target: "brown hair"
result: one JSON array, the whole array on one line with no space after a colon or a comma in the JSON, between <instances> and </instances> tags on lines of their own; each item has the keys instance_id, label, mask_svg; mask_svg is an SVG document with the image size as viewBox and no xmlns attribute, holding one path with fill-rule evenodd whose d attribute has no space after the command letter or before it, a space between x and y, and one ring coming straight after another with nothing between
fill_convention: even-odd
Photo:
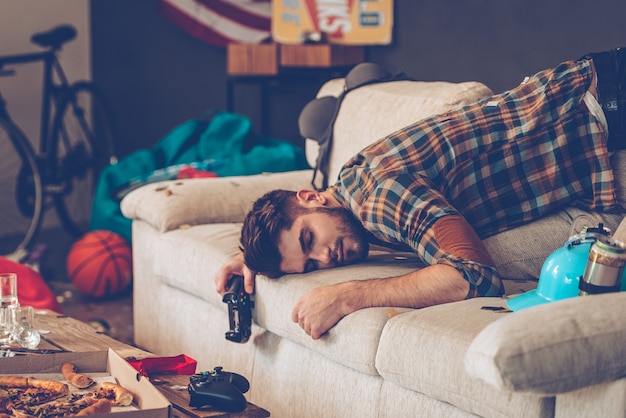
<instances>
[{"instance_id":1,"label":"brown hair","mask_svg":"<svg viewBox=\"0 0 626 418\"><path fill-rule=\"evenodd\" d=\"M244 221L240 241L244 255L245 264L252 270L272 278L277 278L283 274L280 269L280 265L282 258L278 248L278 242L281 231L290 228L297 217L306 210L297 203L296 191L275 190L267 193L256 201Z\"/></svg>"}]
</instances>

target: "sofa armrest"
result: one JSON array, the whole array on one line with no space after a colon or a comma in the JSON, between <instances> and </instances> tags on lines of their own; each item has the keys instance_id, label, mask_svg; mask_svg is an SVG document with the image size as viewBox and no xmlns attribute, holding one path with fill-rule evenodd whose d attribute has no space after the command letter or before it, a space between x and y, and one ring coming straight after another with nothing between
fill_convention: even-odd
<instances>
[{"instance_id":1,"label":"sofa armrest","mask_svg":"<svg viewBox=\"0 0 626 418\"><path fill-rule=\"evenodd\" d=\"M175 180L146 185L128 194L121 202L121 211L124 216L133 220L141 220L148 223L159 232L165 232L186 225L193 225L213 223L229 223L242 222L255 200L267 192L277 189L297 190L303 188L310 188L312 173L311 169L298 171L231 177Z\"/></svg>"},{"instance_id":2,"label":"sofa armrest","mask_svg":"<svg viewBox=\"0 0 626 418\"><path fill-rule=\"evenodd\" d=\"M505 391L526 392L544 395L558 394L601 383L616 380L626 375L626 292L572 298L511 313L492 323L479 333L468 348L465 359L465 369L470 376L482 380L495 387Z\"/></svg>"}]
</instances>

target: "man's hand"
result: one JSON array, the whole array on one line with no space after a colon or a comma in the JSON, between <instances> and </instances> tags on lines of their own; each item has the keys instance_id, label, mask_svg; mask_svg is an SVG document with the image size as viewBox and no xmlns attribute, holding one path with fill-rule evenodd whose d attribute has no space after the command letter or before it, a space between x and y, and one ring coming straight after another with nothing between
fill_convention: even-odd
<instances>
[{"instance_id":1,"label":"man's hand","mask_svg":"<svg viewBox=\"0 0 626 418\"><path fill-rule=\"evenodd\" d=\"M255 278L255 273L245 265L243 253L240 253L234 257L217 272L214 279L216 290L222 296L226 293L229 287L229 283L233 275L240 275L244 277L244 286L245 290L248 294L252 294L254 292Z\"/></svg>"},{"instance_id":2,"label":"man's hand","mask_svg":"<svg viewBox=\"0 0 626 418\"><path fill-rule=\"evenodd\" d=\"M314 339L319 339L325 332L336 324L343 317L356 310L350 307L345 297L346 292L345 288L351 285L351 282L326 286L314 289L305 295L297 302L292 311L292 320L300 325L303 330Z\"/></svg>"},{"instance_id":3,"label":"man's hand","mask_svg":"<svg viewBox=\"0 0 626 418\"><path fill-rule=\"evenodd\" d=\"M450 266L444 265L433 265L402 276L380 279L374 279L348 282L316 288L303 296L295 305L292 312L292 319L302 327L304 331L314 339L318 339L345 316L360 309L371 307L397 307L420 308L433 305L463 300L468 295L469 285L460 272Z\"/></svg>"}]
</instances>

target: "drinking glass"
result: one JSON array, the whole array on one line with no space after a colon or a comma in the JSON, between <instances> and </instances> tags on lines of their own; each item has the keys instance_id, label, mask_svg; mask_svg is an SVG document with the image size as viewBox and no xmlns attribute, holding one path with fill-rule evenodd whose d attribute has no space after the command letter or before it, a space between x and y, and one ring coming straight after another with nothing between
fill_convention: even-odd
<instances>
[{"instance_id":1,"label":"drinking glass","mask_svg":"<svg viewBox=\"0 0 626 418\"><path fill-rule=\"evenodd\" d=\"M30 349L36 349L40 342L41 336L35 325L35 309L31 306L26 306L13 309L14 314L12 335L11 336L11 340L18 343L22 347Z\"/></svg>"},{"instance_id":2,"label":"drinking glass","mask_svg":"<svg viewBox=\"0 0 626 418\"><path fill-rule=\"evenodd\" d=\"M10 307L18 305L17 280L17 273L0 273L0 307Z\"/></svg>"},{"instance_id":3,"label":"drinking glass","mask_svg":"<svg viewBox=\"0 0 626 418\"><path fill-rule=\"evenodd\" d=\"M0 344L9 344L11 341L12 332L13 328L13 308L9 307L0 306Z\"/></svg>"},{"instance_id":4,"label":"drinking glass","mask_svg":"<svg viewBox=\"0 0 626 418\"><path fill-rule=\"evenodd\" d=\"M19 306L17 294L17 273L0 273L0 344L8 344L11 342L14 324L14 310Z\"/></svg>"}]
</instances>

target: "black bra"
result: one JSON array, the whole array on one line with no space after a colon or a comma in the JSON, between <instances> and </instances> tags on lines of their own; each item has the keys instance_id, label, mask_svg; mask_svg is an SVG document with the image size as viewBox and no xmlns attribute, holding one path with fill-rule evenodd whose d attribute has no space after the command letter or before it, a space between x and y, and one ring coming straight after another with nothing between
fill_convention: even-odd
<instances>
[{"instance_id":1,"label":"black bra","mask_svg":"<svg viewBox=\"0 0 626 418\"><path fill-rule=\"evenodd\" d=\"M322 190L328 188L328 163L335 121L344 97L349 92L357 88L370 84L403 80L414 80L402 72L393 74L376 63L362 63L355 66L345 77L345 85L343 91L338 97L328 96L317 98L311 101L304 107L299 116L298 122L300 134L305 138L311 138L319 143L319 152L313 174L312 185L316 190ZM322 174L322 188L317 187L315 182L318 171Z\"/></svg>"}]
</instances>

